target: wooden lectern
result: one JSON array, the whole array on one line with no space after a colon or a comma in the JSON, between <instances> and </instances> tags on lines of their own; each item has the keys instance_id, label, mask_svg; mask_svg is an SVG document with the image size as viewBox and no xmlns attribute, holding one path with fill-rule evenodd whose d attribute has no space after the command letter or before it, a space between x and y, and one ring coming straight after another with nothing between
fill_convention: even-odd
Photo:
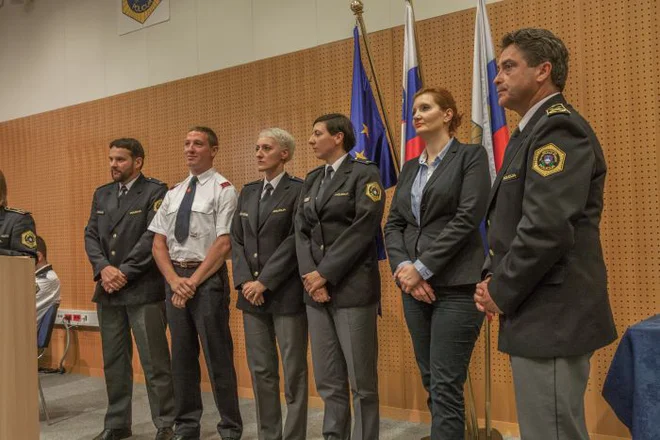
<instances>
[{"instance_id":1,"label":"wooden lectern","mask_svg":"<svg viewBox=\"0 0 660 440\"><path fill-rule=\"evenodd\" d=\"M38 371L37 356L34 260L28 257L18 257L0 256L0 439L39 440L39 415L37 377Z\"/></svg>"}]
</instances>

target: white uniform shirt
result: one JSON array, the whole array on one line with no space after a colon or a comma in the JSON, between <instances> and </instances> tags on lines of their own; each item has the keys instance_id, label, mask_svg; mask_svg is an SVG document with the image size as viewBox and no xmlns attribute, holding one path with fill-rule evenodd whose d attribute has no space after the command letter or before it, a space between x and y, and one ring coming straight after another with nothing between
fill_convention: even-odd
<instances>
[{"instance_id":1,"label":"white uniform shirt","mask_svg":"<svg viewBox=\"0 0 660 440\"><path fill-rule=\"evenodd\" d=\"M166 193L161 205L149 226L149 230L165 236L170 258L174 261L203 261L210 247L219 236L229 234L231 222L237 203L237 192L230 182L213 168L199 175L191 210L189 236L183 243L179 243L174 235L177 213L193 174Z\"/></svg>"},{"instance_id":2,"label":"white uniform shirt","mask_svg":"<svg viewBox=\"0 0 660 440\"><path fill-rule=\"evenodd\" d=\"M55 303L60 301L60 280L50 264L35 271L35 279L38 289L36 295L36 304L37 324L42 319L48 309Z\"/></svg>"}]
</instances>

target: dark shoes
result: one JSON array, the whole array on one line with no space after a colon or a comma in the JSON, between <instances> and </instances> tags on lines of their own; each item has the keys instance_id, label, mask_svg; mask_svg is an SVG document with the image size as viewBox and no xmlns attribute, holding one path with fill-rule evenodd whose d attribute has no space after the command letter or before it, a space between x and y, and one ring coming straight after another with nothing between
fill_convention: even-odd
<instances>
[{"instance_id":1,"label":"dark shoes","mask_svg":"<svg viewBox=\"0 0 660 440\"><path fill-rule=\"evenodd\" d=\"M156 435L155 440L172 440L174 437L174 433L172 429L172 428L167 427L169 428L159 428Z\"/></svg>"},{"instance_id":2,"label":"dark shoes","mask_svg":"<svg viewBox=\"0 0 660 440\"><path fill-rule=\"evenodd\" d=\"M130 428L125 428L121 429L104 429L100 434L96 436L93 440L119 440L128 438L132 436L132 432Z\"/></svg>"},{"instance_id":3,"label":"dark shoes","mask_svg":"<svg viewBox=\"0 0 660 440\"><path fill-rule=\"evenodd\" d=\"M199 437L193 437L181 435L176 435L171 439L174 440L199 440Z\"/></svg>"}]
</instances>

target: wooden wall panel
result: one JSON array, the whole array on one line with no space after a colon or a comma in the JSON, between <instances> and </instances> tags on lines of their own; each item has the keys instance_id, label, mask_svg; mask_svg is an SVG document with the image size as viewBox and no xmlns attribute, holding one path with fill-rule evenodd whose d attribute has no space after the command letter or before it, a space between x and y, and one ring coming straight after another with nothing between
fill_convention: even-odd
<instances>
[{"instance_id":1,"label":"wooden wall panel","mask_svg":"<svg viewBox=\"0 0 660 440\"><path fill-rule=\"evenodd\" d=\"M33 211L39 233L48 240L51 259L63 283L62 308L94 308L90 300L93 285L82 239L93 190L108 180L107 147L109 140L122 136L136 137L144 143L147 154L145 173L174 185L188 174L182 159L182 144L187 128L200 123L217 129L222 147L216 168L239 188L259 176L254 167L253 145L260 129L277 125L290 131L297 138L297 150L288 170L301 178L319 163L306 145L314 117L333 110L349 114L353 43L351 39L289 54L0 124L0 166L9 180L11 204ZM507 0L487 6L495 42L506 32L524 26L549 27L565 41L572 55L566 96L592 124L603 145L609 166L602 234L616 324L621 334L630 325L660 310L660 210L657 203L660 190L660 123L660 87L658 77L659 9L655 0L556 0ZM425 393L421 385L401 307L400 295L391 279L386 262L381 263L383 295L383 318L379 320L381 401L386 415L428 421ZM418 22L419 50L426 84L446 87L453 92L464 120L457 137L469 140L474 9ZM400 116L403 28L399 27L370 34L370 45L398 151ZM597 435L626 437L627 433L600 396L603 381L615 349L616 343L594 354L587 396L587 414L590 431ZM512 427L516 420L511 374L507 357L496 351L497 325L494 321L492 338L493 416L500 426ZM98 331L78 331L70 360L76 370L95 375L103 374ZM231 324L234 334L239 382L243 395L250 395L241 314L232 309ZM470 368L478 401L483 403L484 361L484 336L477 343ZM62 332L56 332L52 349L56 357L63 349ZM516 125L520 117L507 111L510 128ZM483 404L479 403L479 417L483 417Z\"/></svg>"}]
</instances>

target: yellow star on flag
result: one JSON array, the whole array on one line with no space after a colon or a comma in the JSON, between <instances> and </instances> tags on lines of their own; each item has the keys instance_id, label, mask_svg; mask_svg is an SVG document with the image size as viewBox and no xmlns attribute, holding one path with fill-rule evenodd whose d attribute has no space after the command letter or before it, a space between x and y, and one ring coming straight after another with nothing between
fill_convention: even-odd
<instances>
[{"instance_id":1,"label":"yellow star on flag","mask_svg":"<svg viewBox=\"0 0 660 440\"><path fill-rule=\"evenodd\" d=\"M366 124L363 123L362 126L363 124L363 130L360 132L364 134L368 137L369 137L369 130Z\"/></svg>"},{"instance_id":2,"label":"yellow star on flag","mask_svg":"<svg viewBox=\"0 0 660 440\"><path fill-rule=\"evenodd\" d=\"M357 159L368 160L364 153L364 150L363 150L359 152L356 152L355 157Z\"/></svg>"}]
</instances>

